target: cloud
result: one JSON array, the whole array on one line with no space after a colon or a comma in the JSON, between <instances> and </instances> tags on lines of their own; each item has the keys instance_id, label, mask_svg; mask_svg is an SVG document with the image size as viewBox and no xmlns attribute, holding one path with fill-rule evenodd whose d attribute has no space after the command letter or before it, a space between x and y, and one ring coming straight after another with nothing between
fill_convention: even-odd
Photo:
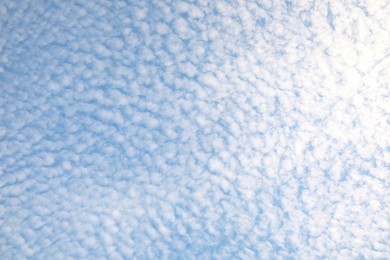
<instances>
[{"instance_id":1,"label":"cloud","mask_svg":"<svg viewBox=\"0 0 390 260\"><path fill-rule=\"evenodd\" d=\"M0 94L0 256L5 259L22 258L110 258L114 259L199 258L389 258L389 181L390 129L387 118L389 113L387 44L390 40L386 27L386 1L367 2L319 3L311 1L251 2L152 1L135 3L118 1L90 3L33 0L15 4L11 1L0 2Z\"/></svg>"}]
</instances>

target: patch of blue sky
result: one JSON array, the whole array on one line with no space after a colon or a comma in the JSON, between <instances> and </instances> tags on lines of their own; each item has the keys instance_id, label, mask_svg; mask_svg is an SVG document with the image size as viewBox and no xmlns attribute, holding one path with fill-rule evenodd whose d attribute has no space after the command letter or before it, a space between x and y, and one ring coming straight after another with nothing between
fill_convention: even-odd
<instances>
[{"instance_id":1,"label":"patch of blue sky","mask_svg":"<svg viewBox=\"0 0 390 260\"><path fill-rule=\"evenodd\" d=\"M386 25L390 6L386 1L332 2L306 1L102 1L21 1L0 2L0 259L33 258L37 259L90 258L129 259L183 258L187 259L358 258L389 258L390 215L389 196L390 127L388 118L390 62L388 55L390 33Z\"/></svg>"}]
</instances>

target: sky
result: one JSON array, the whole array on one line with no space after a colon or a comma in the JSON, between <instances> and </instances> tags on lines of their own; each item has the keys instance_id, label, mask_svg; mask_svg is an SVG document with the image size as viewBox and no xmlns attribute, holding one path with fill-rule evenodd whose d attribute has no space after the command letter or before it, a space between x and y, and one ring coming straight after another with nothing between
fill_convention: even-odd
<instances>
[{"instance_id":1,"label":"sky","mask_svg":"<svg viewBox=\"0 0 390 260\"><path fill-rule=\"evenodd\" d=\"M2 0L0 4L0 259L390 259L390 3L385 0L302 1L280 0L173 1L169 0L131 1L57 0Z\"/></svg>"}]
</instances>

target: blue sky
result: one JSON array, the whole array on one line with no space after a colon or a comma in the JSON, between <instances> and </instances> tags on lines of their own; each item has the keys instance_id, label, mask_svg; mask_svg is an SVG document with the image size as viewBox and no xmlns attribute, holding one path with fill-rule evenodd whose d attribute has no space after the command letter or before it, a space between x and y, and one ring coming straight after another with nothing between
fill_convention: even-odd
<instances>
[{"instance_id":1,"label":"blue sky","mask_svg":"<svg viewBox=\"0 0 390 260\"><path fill-rule=\"evenodd\" d=\"M6 0L0 2L0 259L257 259L385 259L390 258L390 180L390 99L389 86L390 6L387 1L162 1L72 1Z\"/></svg>"}]
</instances>

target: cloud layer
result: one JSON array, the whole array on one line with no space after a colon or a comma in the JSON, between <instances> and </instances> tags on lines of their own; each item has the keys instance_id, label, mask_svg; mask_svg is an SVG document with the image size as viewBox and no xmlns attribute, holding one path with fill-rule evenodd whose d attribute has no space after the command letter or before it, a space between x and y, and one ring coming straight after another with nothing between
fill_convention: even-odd
<instances>
[{"instance_id":1,"label":"cloud layer","mask_svg":"<svg viewBox=\"0 0 390 260\"><path fill-rule=\"evenodd\" d=\"M389 55L390 33L388 28L390 5L384 1L207 1L23 1L1 1L0 11L0 257L4 259L132 258L141 259L238 259L389 258L390 216L390 132Z\"/></svg>"}]
</instances>

